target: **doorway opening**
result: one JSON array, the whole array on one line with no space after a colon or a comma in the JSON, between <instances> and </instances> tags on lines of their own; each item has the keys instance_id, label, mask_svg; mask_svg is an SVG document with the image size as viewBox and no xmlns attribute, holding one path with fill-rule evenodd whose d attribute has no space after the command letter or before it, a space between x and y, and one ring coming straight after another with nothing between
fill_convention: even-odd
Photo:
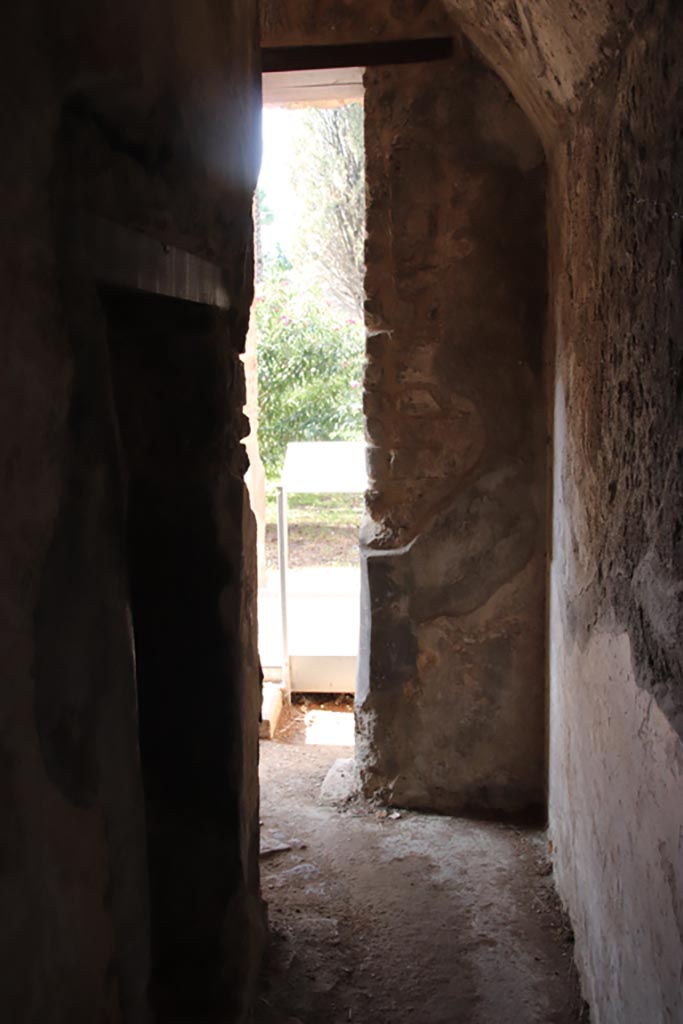
<instances>
[{"instance_id":1,"label":"doorway opening","mask_svg":"<svg viewBox=\"0 0 683 1024\"><path fill-rule=\"evenodd\" d=\"M368 203L366 427L370 457L369 520L363 538L363 649L358 680L356 762L328 748L263 743L261 761L262 883L275 936L275 965L262 988L258 1024L292 1020L446 1021L456 1018L481 1023L523 1016L525 1020L580 1020L580 993L557 937L560 920L552 896L545 836L486 819L532 808L542 783L544 511L545 168L542 147L502 84L465 48L452 62L368 67L365 78ZM501 924L501 899L516 912Z\"/></svg>"},{"instance_id":2,"label":"doorway opening","mask_svg":"<svg viewBox=\"0 0 683 1024\"><path fill-rule=\"evenodd\" d=\"M246 355L247 401L252 430L248 483L259 526L259 648L264 677L262 736L272 738L279 728L311 745L353 746L353 711L359 631L360 587L359 535L366 483L362 396L365 337L363 306L365 187L362 68L338 71L278 73L264 76L263 163L254 204L256 291Z\"/></svg>"}]
</instances>

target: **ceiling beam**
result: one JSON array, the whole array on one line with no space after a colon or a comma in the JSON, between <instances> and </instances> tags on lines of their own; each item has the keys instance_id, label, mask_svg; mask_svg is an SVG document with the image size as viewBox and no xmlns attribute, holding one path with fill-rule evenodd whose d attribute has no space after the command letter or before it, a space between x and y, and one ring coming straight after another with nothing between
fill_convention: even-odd
<instances>
[{"instance_id":1,"label":"ceiling beam","mask_svg":"<svg viewBox=\"0 0 683 1024\"><path fill-rule=\"evenodd\" d=\"M279 72L309 70L328 68L361 67L415 63L446 60L453 55L453 40L449 37L425 39L317 46L283 47L267 47L261 49L263 72Z\"/></svg>"}]
</instances>

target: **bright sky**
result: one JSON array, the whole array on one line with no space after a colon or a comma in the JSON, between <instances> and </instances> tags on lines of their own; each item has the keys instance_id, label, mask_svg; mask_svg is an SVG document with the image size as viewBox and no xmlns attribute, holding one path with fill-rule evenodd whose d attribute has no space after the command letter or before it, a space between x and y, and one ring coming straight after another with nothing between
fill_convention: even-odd
<instances>
[{"instance_id":1,"label":"bright sky","mask_svg":"<svg viewBox=\"0 0 683 1024\"><path fill-rule=\"evenodd\" d=\"M293 239L295 220L295 206L291 181L292 166L294 157L293 130L299 110L273 107L265 107L263 111L263 156L258 186L264 190L267 204L274 216L273 224L262 228L263 247L265 251L274 250L278 240L285 251Z\"/></svg>"}]
</instances>

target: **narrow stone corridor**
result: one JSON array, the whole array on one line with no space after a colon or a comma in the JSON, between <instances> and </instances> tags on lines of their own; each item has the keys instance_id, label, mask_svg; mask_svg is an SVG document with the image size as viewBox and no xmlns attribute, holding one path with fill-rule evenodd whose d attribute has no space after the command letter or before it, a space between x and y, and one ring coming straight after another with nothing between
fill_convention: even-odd
<instances>
[{"instance_id":1,"label":"narrow stone corridor","mask_svg":"<svg viewBox=\"0 0 683 1024\"><path fill-rule=\"evenodd\" d=\"M334 804L321 795L321 786L332 763L353 753L349 747L307 745L289 737L290 742L272 741L261 744L263 894L268 903L272 940L256 1006L257 1024L349 1024L575 1024L586 1019L572 957L572 938L555 901L544 831L494 823L387 810L355 798Z\"/></svg>"},{"instance_id":2,"label":"narrow stone corridor","mask_svg":"<svg viewBox=\"0 0 683 1024\"><path fill-rule=\"evenodd\" d=\"M563 1024L584 1017L574 961L593 1024L683 1024L683 2L657 0L118 0L114 3L30 1L5 5L0 64L3 158L0 162L2 296L0 621L0 791L0 1022L12 1024ZM258 536L246 489L245 345L254 294L254 194L261 165L264 76L350 69L364 89L366 364L362 385L368 478L362 530L356 762L366 799L388 794L397 812L355 799L336 805L318 799L330 765L352 748L283 742L262 747L263 800L259 811ZM547 803L549 837L499 819ZM463 808L477 808L489 821L453 817ZM557 908L555 888L571 920L575 943ZM259 817L271 852L259 857Z\"/></svg>"}]
</instances>

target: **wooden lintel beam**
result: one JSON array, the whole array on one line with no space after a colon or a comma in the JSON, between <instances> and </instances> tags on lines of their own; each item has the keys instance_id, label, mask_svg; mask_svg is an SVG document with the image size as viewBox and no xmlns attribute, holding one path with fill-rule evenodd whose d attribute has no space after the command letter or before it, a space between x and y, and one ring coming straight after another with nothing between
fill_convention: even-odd
<instances>
[{"instance_id":1,"label":"wooden lintel beam","mask_svg":"<svg viewBox=\"0 0 683 1024\"><path fill-rule=\"evenodd\" d=\"M453 40L449 37L410 40L317 46L283 47L269 47L261 49L263 73L350 67L364 67L448 60L453 55Z\"/></svg>"},{"instance_id":2,"label":"wooden lintel beam","mask_svg":"<svg viewBox=\"0 0 683 1024\"><path fill-rule=\"evenodd\" d=\"M223 268L197 255L162 242L141 232L95 216L87 216L74 213L65 251L75 270L101 285L137 291L225 309L230 309L230 301Z\"/></svg>"}]
</instances>

